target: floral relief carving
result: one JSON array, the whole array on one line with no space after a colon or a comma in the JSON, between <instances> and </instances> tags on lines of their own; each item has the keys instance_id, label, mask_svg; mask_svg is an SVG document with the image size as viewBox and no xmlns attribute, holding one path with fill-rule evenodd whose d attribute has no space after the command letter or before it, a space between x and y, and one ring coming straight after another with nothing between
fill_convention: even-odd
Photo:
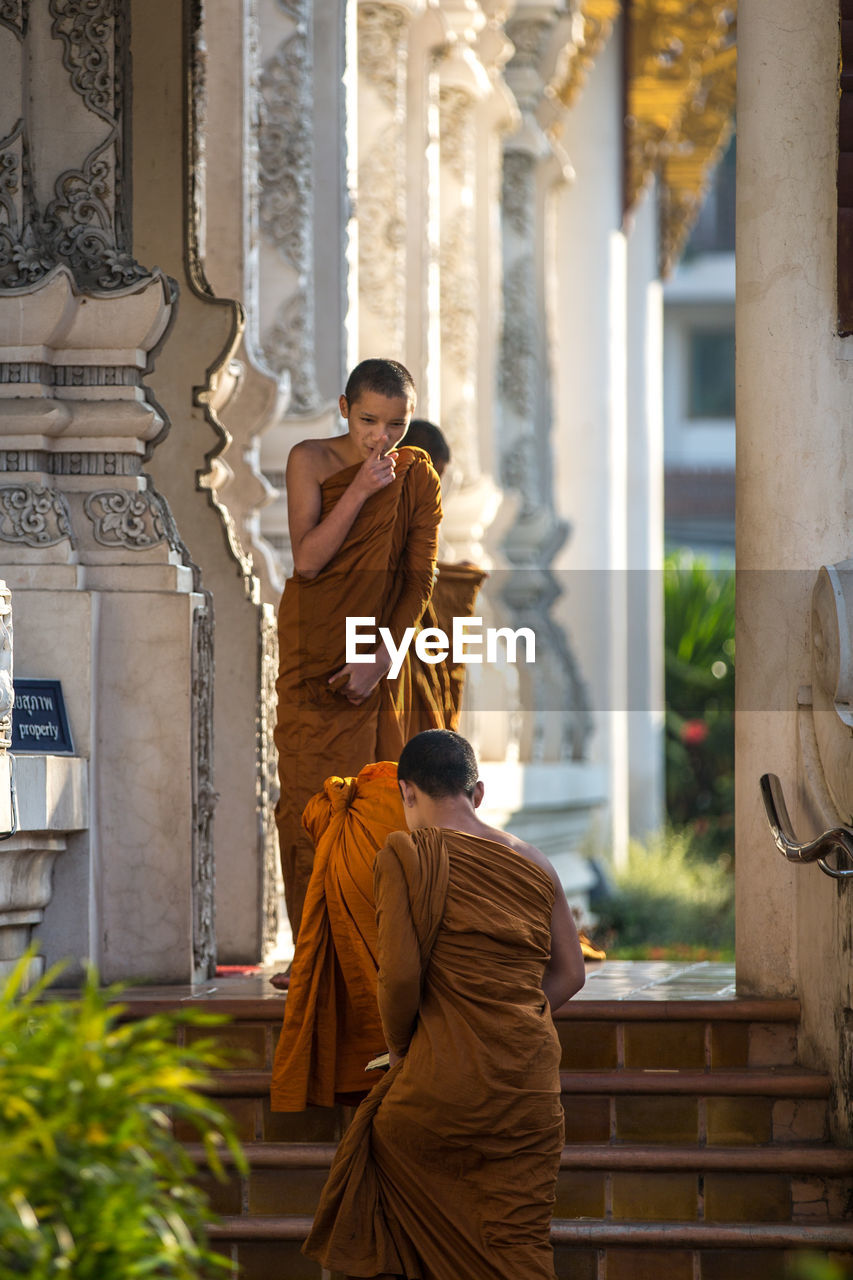
<instances>
[{"instance_id":1,"label":"floral relief carving","mask_svg":"<svg viewBox=\"0 0 853 1280\"><path fill-rule=\"evenodd\" d=\"M0 583L0 755L11 748L12 722L12 713L14 701L13 676L13 654L11 593Z\"/></svg>"},{"instance_id":2,"label":"floral relief carving","mask_svg":"<svg viewBox=\"0 0 853 1280\"><path fill-rule=\"evenodd\" d=\"M30 148L32 102L28 94L21 93L21 119L14 134L0 144L0 287L19 288L37 282L60 262L69 265L80 287L107 291L122 288L148 276L130 254L121 181L123 128L124 61L129 51L125 7L114 0L48 0L52 37L62 44L62 66L68 73L70 90L81 98L92 119L77 161L51 176L54 196L43 205L36 199ZM20 7L25 58L43 76L44 51L29 44L26 34L26 7ZM55 78L51 88L60 104L62 88Z\"/></svg>"},{"instance_id":3,"label":"floral relief carving","mask_svg":"<svg viewBox=\"0 0 853 1280\"><path fill-rule=\"evenodd\" d=\"M259 217L262 229L291 265L302 273L309 266L311 248L310 205L312 194L311 60L308 39L300 33L285 40L264 66L260 79L261 100L259 105L258 150L260 181Z\"/></svg>"},{"instance_id":4,"label":"floral relief carving","mask_svg":"<svg viewBox=\"0 0 853 1280\"><path fill-rule=\"evenodd\" d=\"M551 30L554 25L555 9L549 17L519 17L510 21L507 26L507 33L514 47L514 53L510 63L510 67L530 67L538 69L545 55Z\"/></svg>"},{"instance_id":5,"label":"floral relief carving","mask_svg":"<svg viewBox=\"0 0 853 1280\"><path fill-rule=\"evenodd\" d=\"M193 958L195 973L201 977L214 977L216 956L214 909L214 872L213 819L218 796L214 788L213 759L213 710L214 676L212 597L206 592L207 605L194 611L193 620L192 728L193 762L193 863L192 872L194 916L193 927Z\"/></svg>"},{"instance_id":6,"label":"floral relief carving","mask_svg":"<svg viewBox=\"0 0 853 1280\"><path fill-rule=\"evenodd\" d=\"M470 175L474 159L474 135L471 111L474 104L473 95L466 90L451 86L442 86L439 95L439 113L441 148L441 161L461 183Z\"/></svg>"},{"instance_id":7,"label":"floral relief carving","mask_svg":"<svg viewBox=\"0 0 853 1280\"><path fill-rule=\"evenodd\" d=\"M67 504L62 494L43 485L0 486L0 540L10 543L18 543L39 548L53 546L67 539L73 545L74 541Z\"/></svg>"},{"instance_id":8,"label":"floral relief carving","mask_svg":"<svg viewBox=\"0 0 853 1280\"><path fill-rule=\"evenodd\" d=\"M313 359L314 341L313 310L304 290L300 290L279 307L273 324L264 336L262 345L270 366L278 372L290 370L291 382L290 411L297 414L311 412L318 404L320 396ZM311 352L311 358L307 358L306 352Z\"/></svg>"},{"instance_id":9,"label":"floral relief carving","mask_svg":"<svg viewBox=\"0 0 853 1280\"><path fill-rule=\"evenodd\" d=\"M528 419L532 416L538 364L536 345L536 311L533 293L533 258L531 253L526 253L515 261L506 273L504 280L504 317L501 344L500 389L505 399L520 418Z\"/></svg>"},{"instance_id":10,"label":"floral relief carving","mask_svg":"<svg viewBox=\"0 0 853 1280\"><path fill-rule=\"evenodd\" d=\"M123 547L133 550L145 550L171 538L171 519L161 499L151 491L103 490L88 495L84 502L84 510L92 523L94 540L105 547Z\"/></svg>"},{"instance_id":11,"label":"floral relief carving","mask_svg":"<svg viewBox=\"0 0 853 1280\"><path fill-rule=\"evenodd\" d=\"M462 207L456 213L444 233L440 257L441 296L440 301L440 324L442 359L447 359L458 374L465 378L475 366L477 357L478 329L476 306L478 280L473 241L473 221L470 209Z\"/></svg>"},{"instance_id":12,"label":"floral relief carving","mask_svg":"<svg viewBox=\"0 0 853 1280\"><path fill-rule=\"evenodd\" d=\"M530 237L532 229L532 218L534 194L534 173L535 161L533 156L522 150L506 150L503 159L502 192L502 213L509 228L520 238Z\"/></svg>"},{"instance_id":13,"label":"floral relief carving","mask_svg":"<svg viewBox=\"0 0 853 1280\"><path fill-rule=\"evenodd\" d=\"M263 606L260 629L260 644L261 664L257 722L258 744L258 804L263 872L262 899L262 953L267 954L275 944L278 932L281 895L279 883L279 864L278 839L274 813L279 791L277 768L277 755L274 744L273 733L276 720L276 681L278 670L278 644L276 618L271 606Z\"/></svg>"},{"instance_id":14,"label":"floral relief carving","mask_svg":"<svg viewBox=\"0 0 853 1280\"><path fill-rule=\"evenodd\" d=\"M281 43L272 58L267 61L260 76L257 132L260 188L259 220L262 233L297 274L297 285L292 295L280 304L274 321L263 340L264 355L277 373L289 372L291 380L291 412L304 414L315 410L320 398L316 380L314 298L311 283L313 276L313 214L314 192L313 157L313 59L307 21L302 21L297 32ZM288 15L305 19L305 6L297 1L288 7Z\"/></svg>"},{"instance_id":15,"label":"floral relief carving","mask_svg":"<svg viewBox=\"0 0 853 1280\"><path fill-rule=\"evenodd\" d=\"M395 123L384 130L362 162L359 177L359 279L360 299L374 314L382 316L390 334L403 335L405 290L400 286L405 274L405 221L404 198L398 176L402 166L402 135Z\"/></svg>"},{"instance_id":16,"label":"floral relief carving","mask_svg":"<svg viewBox=\"0 0 853 1280\"><path fill-rule=\"evenodd\" d=\"M8 28L21 38L25 34L28 16L29 0L0 0L0 23Z\"/></svg>"},{"instance_id":17,"label":"floral relief carving","mask_svg":"<svg viewBox=\"0 0 853 1280\"><path fill-rule=\"evenodd\" d=\"M405 10L381 3L361 3L358 8L358 56L359 70L387 107L397 115L402 112L401 94L402 88L401 64L405 55L403 40L408 20Z\"/></svg>"}]
</instances>

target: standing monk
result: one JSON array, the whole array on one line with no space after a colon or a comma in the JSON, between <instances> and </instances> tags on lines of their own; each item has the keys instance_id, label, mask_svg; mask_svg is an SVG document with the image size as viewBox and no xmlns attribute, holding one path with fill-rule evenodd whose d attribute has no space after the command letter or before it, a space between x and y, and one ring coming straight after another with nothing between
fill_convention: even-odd
<instances>
[{"instance_id":1,"label":"standing monk","mask_svg":"<svg viewBox=\"0 0 853 1280\"><path fill-rule=\"evenodd\" d=\"M417 397L410 373L397 361L369 358L354 368L339 403L348 428L346 436L301 441L291 450L285 475L294 572L286 584L279 612L278 712L275 739L278 751L280 795L276 813L288 916L296 939L315 852L301 821L304 807L329 775L354 776L369 761L396 760L407 739L411 676L407 658L395 679L385 679L392 660L382 640L368 659L360 648L361 662L346 662L346 617L375 618L375 633L387 626L396 645L420 619L432 591L441 510L439 480L425 453L413 448L395 449L409 423Z\"/></svg>"},{"instance_id":2,"label":"standing monk","mask_svg":"<svg viewBox=\"0 0 853 1280\"><path fill-rule=\"evenodd\" d=\"M376 858L374 878L378 936L378 1001L392 1067L360 1106L338 1150L304 1251L332 1271L373 1280L556 1280L549 1235L563 1135L559 1072L560 1047L551 1014L584 985L584 965L572 916L554 869L540 851L482 822L475 813L484 793L472 747L451 730L431 730L413 737L400 756L397 773L409 833L392 833Z\"/></svg>"}]
</instances>

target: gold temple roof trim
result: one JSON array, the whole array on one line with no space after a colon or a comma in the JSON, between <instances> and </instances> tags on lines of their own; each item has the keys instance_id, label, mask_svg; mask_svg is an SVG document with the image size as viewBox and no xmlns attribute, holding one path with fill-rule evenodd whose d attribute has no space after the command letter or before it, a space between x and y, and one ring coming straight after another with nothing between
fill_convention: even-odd
<instances>
[{"instance_id":1,"label":"gold temple roof trim","mask_svg":"<svg viewBox=\"0 0 853 1280\"><path fill-rule=\"evenodd\" d=\"M585 83L596 59L610 36L615 21L621 10L621 0L581 0L580 11L582 22L582 38L578 41L561 79L554 87L555 95L564 106L569 107L573 104Z\"/></svg>"},{"instance_id":2,"label":"gold temple roof trim","mask_svg":"<svg viewBox=\"0 0 853 1280\"><path fill-rule=\"evenodd\" d=\"M632 209L656 173L660 181L661 213L660 274L666 275L678 259L704 199L711 173L732 133L736 96L736 0L630 0L627 61L626 174L626 212Z\"/></svg>"}]
</instances>

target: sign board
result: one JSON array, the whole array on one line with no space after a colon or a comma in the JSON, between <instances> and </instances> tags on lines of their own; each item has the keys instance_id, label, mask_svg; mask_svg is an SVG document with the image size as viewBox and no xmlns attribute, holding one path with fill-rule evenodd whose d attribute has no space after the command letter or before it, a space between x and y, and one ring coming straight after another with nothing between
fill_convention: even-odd
<instances>
[{"instance_id":1,"label":"sign board","mask_svg":"<svg viewBox=\"0 0 853 1280\"><path fill-rule=\"evenodd\" d=\"M60 680L15 678L14 683L14 700L12 716L12 742L11 749L13 754L37 753L42 754L73 754L73 747L64 704Z\"/></svg>"}]
</instances>

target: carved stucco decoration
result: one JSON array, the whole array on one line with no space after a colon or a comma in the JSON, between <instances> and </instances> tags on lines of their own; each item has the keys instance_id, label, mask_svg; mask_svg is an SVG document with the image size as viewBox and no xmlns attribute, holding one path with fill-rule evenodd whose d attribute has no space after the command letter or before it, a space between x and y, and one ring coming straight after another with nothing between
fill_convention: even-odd
<instances>
[{"instance_id":1,"label":"carved stucco decoration","mask_svg":"<svg viewBox=\"0 0 853 1280\"><path fill-rule=\"evenodd\" d=\"M214 976L216 964L214 878L213 819L218 796L213 785L213 715L214 669L212 597L206 592L206 606L196 610L193 616L193 670L192 683L193 705L193 776L192 780L194 829L192 870L194 919L193 932L194 969L197 975L210 978Z\"/></svg>"},{"instance_id":2,"label":"carved stucco decoration","mask_svg":"<svg viewBox=\"0 0 853 1280\"><path fill-rule=\"evenodd\" d=\"M25 74L20 81L20 118L11 133L0 141L0 287L18 289L37 282L61 261L70 267L79 286L104 292L124 288L149 274L131 258L125 194L121 184L125 79L123 63L129 46L125 30L126 8L112 0L49 0L52 38L61 44L61 75L42 50L30 47L24 7L5 4L3 16L22 41L24 62L32 63L31 74L48 81L55 100L72 94L82 101L89 118L89 129L80 132L80 150L71 165L49 175L33 169L52 149L40 146L40 132L45 127L43 119L35 113ZM52 186L53 196L39 204L36 193Z\"/></svg>"},{"instance_id":3,"label":"carved stucco decoration","mask_svg":"<svg viewBox=\"0 0 853 1280\"><path fill-rule=\"evenodd\" d=\"M12 713L14 701L13 676L13 637L11 593L0 580L0 755L11 749L12 721Z\"/></svg>"},{"instance_id":4,"label":"carved stucco decoration","mask_svg":"<svg viewBox=\"0 0 853 1280\"><path fill-rule=\"evenodd\" d=\"M30 0L0 0L0 23L22 38L26 30Z\"/></svg>"},{"instance_id":5,"label":"carved stucco decoration","mask_svg":"<svg viewBox=\"0 0 853 1280\"><path fill-rule=\"evenodd\" d=\"M405 9L382 3L361 3L358 7L358 51L359 73L363 75L389 109L397 115L402 109L401 93L402 89L401 63L405 55L404 37L408 22L408 15Z\"/></svg>"},{"instance_id":6,"label":"carved stucco decoration","mask_svg":"<svg viewBox=\"0 0 853 1280\"><path fill-rule=\"evenodd\" d=\"M514 47L512 60L516 67L532 67L538 69L545 55L554 23L553 13L539 16L525 16L522 11L518 16L510 19L506 27L507 33Z\"/></svg>"},{"instance_id":7,"label":"carved stucco decoration","mask_svg":"<svg viewBox=\"0 0 853 1280\"><path fill-rule=\"evenodd\" d=\"M40 548L50 547L67 540L74 545L69 511L65 497L60 493L44 486L33 484L0 487L0 541Z\"/></svg>"},{"instance_id":8,"label":"carved stucco decoration","mask_svg":"<svg viewBox=\"0 0 853 1280\"><path fill-rule=\"evenodd\" d=\"M290 409L296 415L315 412L320 400L316 379L314 295L312 290L314 248L313 233L314 178L313 167L313 59L310 35L310 5L304 0L295 0L283 8L298 25L296 32L282 42L264 66L259 81L257 133L260 194L259 219L261 233L296 273L295 291L278 306L274 323L262 337L263 350L271 368L280 374L289 372L291 387Z\"/></svg>"},{"instance_id":9,"label":"carved stucco decoration","mask_svg":"<svg viewBox=\"0 0 853 1280\"><path fill-rule=\"evenodd\" d=\"M534 192L534 177L535 157L528 152L520 150L506 150L503 159L502 192L502 212L505 220L511 230L520 238L530 237L532 229L532 216Z\"/></svg>"},{"instance_id":10,"label":"carved stucco decoration","mask_svg":"<svg viewBox=\"0 0 853 1280\"><path fill-rule=\"evenodd\" d=\"M273 736L276 719L277 702L275 685L278 672L278 644L277 625L274 610L269 606L263 606L260 639L261 660L257 723L258 743L258 812L261 829L260 840L263 865L261 918L262 954L270 954L276 942L283 888L280 883L279 845L274 814L279 792L276 751Z\"/></svg>"},{"instance_id":11,"label":"carved stucco decoration","mask_svg":"<svg viewBox=\"0 0 853 1280\"><path fill-rule=\"evenodd\" d=\"M392 123L381 133L360 165L358 210L359 224L359 294L361 302L386 322L389 332L403 336L405 291L401 284L405 274L405 206L399 175L402 165L402 136L398 126ZM388 351L387 355L397 357L401 353Z\"/></svg>"},{"instance_id":12,"label":"carved stucco decoration","mask_svg":"<svg viewBox=\"0 0 853 1280\"><path fill-rule=\"evenodd\" d=\"M475 364L477 355L478 328L476 306L478 279L472 248L473 232L473 220L469 209L459 208L444 233L440 255L441 285L441 303L440 322L442 355L462 377L468 375Z\"/></svg>"},{"instance_id":13,"label":"carved stucco decoration","mask_svg":"<svg viewBox=\"0 0 853 1280\"><path fill-rule=\"evenodd\" d=\"M146 550L167 540L171 541L171 518L165 503L157 494L148 489L140 491L122 490L103 490L87 495L84 502L84 509L93 526L93 537L100 545L111 548L122 547L137 551Z\"/></svg>"},{"instance_id":14,"label":"carved stucco decoration","mask_svg":"<svg viewBox=\"0 0 853 1280\"><path fill-rule=\"evenodd\" d=\"M464 182L471 173L475 145L471 114L475 103L474 95L464 88L442 85L439 94L439 112L441 151L441 161L459 182Z\"/></svg>"}]
</instances>

